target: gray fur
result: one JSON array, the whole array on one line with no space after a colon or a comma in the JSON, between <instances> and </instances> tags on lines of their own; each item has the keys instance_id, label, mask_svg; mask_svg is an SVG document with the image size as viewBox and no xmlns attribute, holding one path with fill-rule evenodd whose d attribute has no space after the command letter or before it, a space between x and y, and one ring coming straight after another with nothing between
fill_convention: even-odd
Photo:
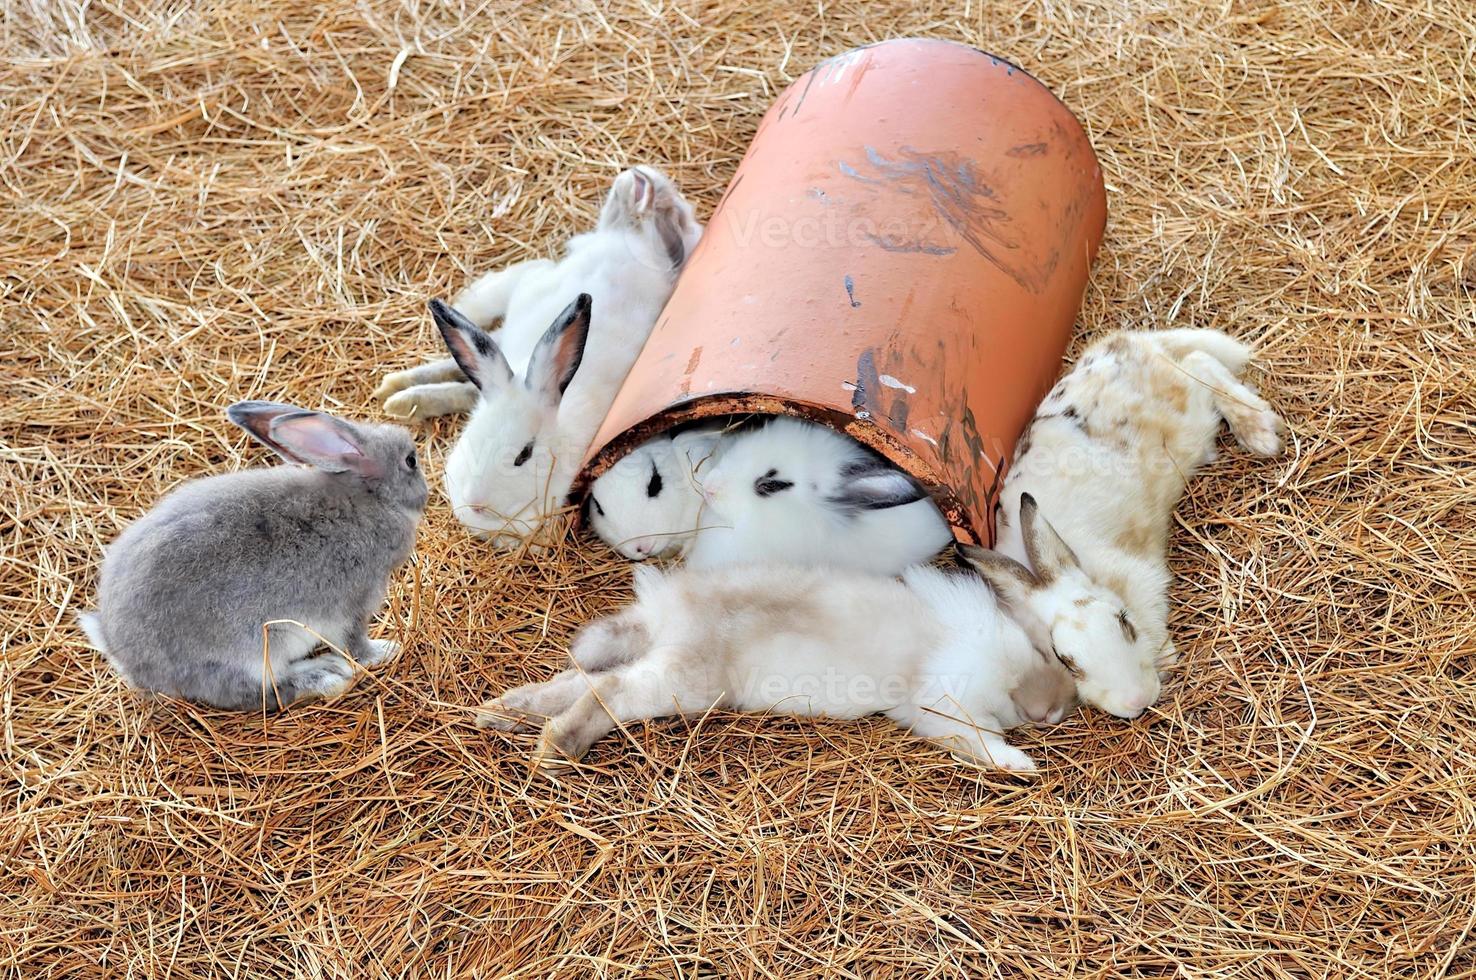
<instances>
[{"instance_id":1,"label":"gray fur","mask_svg":"<svg viewBox=\"0 0 1476 980\"><path fill-rule=\"evenodd\" d=\"M99 610L79 616L85 631L115 669L134 687L232 709L279 709L303 697L341 694L351 684L356 668L296 625L272 625L264 645L264 623L280 619L306 624L364 666L392 656L395 645L368 639L366 629L384 597L390 573L409 556L428 491L418 460L412 469L405 460L415 453L411 435L401 427L350 423L319 413L306 413L309 426L331 426L357 449L326 462L330 469L283 466L208 477L183 484L127 529L106 551L98 592ZM299 440L288 433L305 421L304 409L251 401L231 406L228 417L288 459L305 460Z\"/></svg>"}]
</instances>

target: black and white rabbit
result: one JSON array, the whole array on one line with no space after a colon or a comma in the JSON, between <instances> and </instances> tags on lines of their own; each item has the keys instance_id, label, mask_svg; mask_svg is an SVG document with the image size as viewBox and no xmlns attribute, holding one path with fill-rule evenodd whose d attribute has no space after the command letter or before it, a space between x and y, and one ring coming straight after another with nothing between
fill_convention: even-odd
<instances>
[{"instance_id":1,"label":"black and white rabbit","mask_svg":"<svg viewBox=\"0 0 1476 980\"><path fill-rule=\"evenodd\" d=\"M366 631L385 594L390 573L410 555L428 490L409 432L398 426L355 423L288 405L253 401L230 405L226 417L294 465L230 473L190 481L169 494L105 550L96 611L78 616L85 632L118 673L136 688L231 709L278 709L304 697L337 695L352 686L357 666L324 644L339 648L361 667L378 663L399 652L393 641L369 639Z\"/></svg>"},{"instance_id":2,"label":"black and white rabbit","mask_svg":"<svg viewBox=\"0 0 1476 980\"><path fill-rule=\"evenodd\" d=\"M624 557L638 561L653 558L676 558L685 553L694 539L699 525L702 497L697 484L698 474L715 465L723 442L723 427L705 426L664 433L644 443L620 459L592 484L587 500L590 527L608 545Z\"/></svg>"},{"instance_id":3,"label":"black and white rabbit","mask_svg":"<svg viewBox=\"0 0 1476 980\"><path fill-rule=\"evenodd\" d=\"M890 576L929 559L953 540L951 529L917 482L850 438L825 426L778 416L762 426L738 433L727 440L716 465L697 476L706 506L686 561L695 569L761 561L852 568Z\"/></svg>"}]
</instances>

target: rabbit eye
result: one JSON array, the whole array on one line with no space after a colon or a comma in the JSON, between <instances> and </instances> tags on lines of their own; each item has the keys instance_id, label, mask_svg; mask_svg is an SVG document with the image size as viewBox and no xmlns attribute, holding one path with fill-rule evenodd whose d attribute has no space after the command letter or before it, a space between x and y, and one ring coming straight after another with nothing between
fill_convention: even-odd
<instances>
[{"instance_id":1,"label":"rabbit eye","mask_svg":"<svg viewBox=\"0 0 1476 980\"><path fill-rule=\"evenodd\" d=\"M409 470L414 471L417 467L417 459L415 453L411 451L405 458L404 462Z\"/></svg>"},{"instance_id":2,"label":"rabbit eye","mask_svg":"<svg viewBox=\"0 0 1476 980\"><path fill-rule=\"evenodd\" d=\"M765 498L794 486L793 482L777 478L778 470L772 468L755 481L754 488L756 494L761 498Z\"/></svg>"},{"instance_id":3,"label":"rabbit eye","mask_svg":"<svg viewBox=\"0 0 1476 980\"><path fill-rule=\"evenodd\" d=\"M651 476L646 489L646 494L648 498L655 498L661 493L663 486L663 480L653 460Z\"/></svg>"},{"instance_id":4,"label":"rabbit eye","mask_svg":"<svg viewBox=\"0 0 1476 980\"><path fill-rule=\"evenodd\" d=\"M592 495L589 498L595 510L599 516L604 517L605 513L597 498Z\"/></svg>"},{"instance_id":5,"label":"rabbit eye","mask_svg":"<svg viewBox=\"0 0 1476 980\"><path fill-rule=\"evenodd\" d=\"M1083 677L1083 673L1074 660L1058 653L1053 643L1052 648L1052 654L1057 660L1067 671L1073 679L1079 680Z\"/></svg>"},{"instance_id":6,"label":"rabbit eye","mask_svg":"<svg viewBox=\"0 0 1476 980\"><path fill-rule=\"evenodd\" d=\"M521 467L530 459L532 451L534 447L534 442L530 440L520 451L512 464L516 467Z\"/></svg>"},{"instance_id":7,"label":"rabbit eye","mask_svg":"<svg viewBox=\"0 0 1476 980\"><path fill-rule=\"evenodd\" d=\"M1126 610L1119 611L1117 618L1124 636L1131 643L1137 641L1138 635L1137 631L1129 619Z\"/></svg>"}]
</instances>

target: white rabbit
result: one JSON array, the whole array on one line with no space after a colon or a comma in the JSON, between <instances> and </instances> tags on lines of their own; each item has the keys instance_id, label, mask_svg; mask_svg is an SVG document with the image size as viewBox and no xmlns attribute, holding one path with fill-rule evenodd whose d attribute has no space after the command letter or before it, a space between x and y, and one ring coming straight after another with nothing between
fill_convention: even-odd
<instances>
[{"instance_id":1,"label":"white rabbit","mask_svg":"<svg viewBox=\"0 0 1476 980\"><path fill-rule=\"evenodd\" d=\"M703 228L673 182L655 167L641 166L622 171L608 192L596 230L572 238L560 263L545 259L526 260L481 276L458 295L451 305L477 328L490 332L516 376L523 377L532 354L552 319L580 293L589 293L599 303L607 287L616 286L610 297L612 304L624 301L627 289L637 301L633 322L612 323L608 341L605 323L597 323L591 339L591 357L619 363L630 339L637 353L674 286L676 275L700 240ZM373 394L389 414L406 421L473 411L479 400L478 389L466 377L453 357L387 375ZM628 271L635 276L627 285L616 282ZM491 326L501 318L502 328L492 332ZM649 323L640 321L642 311L649 313Z\"/></svg>"},{"instance_id":2,"label":"white rabbit","mask_svg":"<svg viewBox=\"0 0 1476 980\"><path fill-rule=\"evenodd\" d=\"M722 441L723 428L704 426L663 434L645 442L617 461L591 485L587 498L589 523L596 534L609 546L627 559L676 558L685 552L696 533L702 501L695 476L701 468L713 466Z\"/></svg>"},{"instance_id":3,"label":"white rabbit","mask_svg":"<svg viewBox=\"0 0 1476 980\"><path fill-rule=\"evenodd\" d=\"M964 756L1007 769L1032 771L1034 764L1024 752L1005 743L1001 733L1027 720L1010 693L1047 664L1020 627L1000 611L989 588L978 577L921 567L907 570L903 581L854 571L759 564L709 570L636 568L636 605L586 626L570 650L577 666L542 684L525 685L481 706L477 725L523 732L536 726L534 715L552 716L544 727L535 759L577 758L617 724L675 714L699 714L715 706L790 715L856 718L878 713Z\"/></svg>"},{"instance_id":4,"label":"white rabbit","mask_svg":"<svg viewBox=\"0 0 1476 980\"><path fill-rule=\"evenodd\" d=\"M931 500L913 480L852 439L825 426L778 416L762 426L730 436L716 465L698 476L707 505L687 560L694 567L710 567L752 561L771 561L853 568L888 575L929 559L954 539L951 530Z\"/></svg>"},{"instance_id":5,"label":"white rabbit","mask_svg":"<svg viewBox=\"0 0 1476 980\"><path fill-rule=\"evenodd\" d=\"M1167 549L1172 513L1191 474L1215 458L1217 430L1223 418L1240 444L1262 457L1282 450L1282 422L1263 398L1237 378L1251 358L1248 348L1219 331L1184 330L1114 334L1094 344L1046 397L1018 445L997 512L998 553L980 563L984 574L1042 652L1053 652L1074 674L1081 699L1120 717L1134 718L1157 700L1160 690L1159 668L1171 662L1175 652L1167 629Z\"/></svg>"},{"instance_id":6,"label":"white rabbit","mask_svg":"<svg viewBox=\"0 0 1476 980\"><path fill-rule=\"evenodd\" d=\"M474 285L461 299L483 320L505 311L504 329L494 339L468 317L441 304L432 311L457 364L478 390L477 405L446 462L446 488L457 519L475 533L491 538L498 546L513 547L536 532L544 520L564 505L570 486L592 438L673 289L681 263L702 232L673 183L649 167L623 172L609 194L596 231L570 240L567 256L558 266L505 270ZM500 277L515 273L519 278L510 290Z\"/></svg>"}]
</instances>

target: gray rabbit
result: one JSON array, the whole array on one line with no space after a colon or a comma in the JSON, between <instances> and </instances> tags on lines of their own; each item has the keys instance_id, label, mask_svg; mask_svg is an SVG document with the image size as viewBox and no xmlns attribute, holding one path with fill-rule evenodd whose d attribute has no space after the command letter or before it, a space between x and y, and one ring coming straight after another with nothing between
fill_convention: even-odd
<instances>
[{"instance_id":1,"label":"gray rabbit","mask_svg":"<svg viewBox=\"0 0 1476 980\"><path fill-rule=\"evenodd\" d=\"M257 469L199 479L179 487L124 532L105 553L98 593L99 610L78 616L86 633L120 675L137 688L232 709L280 709L303 697L337 695L352 686L356 666L322 644L326 640L366 667L396 655L398 644L368 639L366 626L382 602L391 572L409 556L428 492L410 434L402 427L355 423L288 405L248 400L228 407L226 417L291 463L308 465Z\"/></svg>"}]
</instances>

